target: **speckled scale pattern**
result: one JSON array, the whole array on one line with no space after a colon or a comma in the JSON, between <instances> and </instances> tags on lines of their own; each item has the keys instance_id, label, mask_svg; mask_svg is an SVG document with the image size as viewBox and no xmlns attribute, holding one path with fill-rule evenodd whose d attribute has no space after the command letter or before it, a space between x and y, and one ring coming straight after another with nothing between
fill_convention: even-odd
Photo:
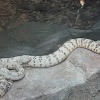
<instances>
[{"instance_id":1,"label":"speckled scale pattern","mask_svg":"<svg viewBox=\"0 0 100 100\"><path fill-rule=\"evenodd\" d=\"M20 56L9 58L1 58L0 61L0 75L3 75L5 78L5 82L7 78L8 79L13 80L18 80L24 77L25 74L24 69L26 67L36 67L40 68L45 67L50 67L56 65L60 63L67 58L69 54L77 48L84 48L92 51L96 53L100 54L100 45L96 42L92 40L83 38L79 38L75 39L72 39L63 44L58 50L53 53L48 55L38 56L32 56L26 55ZM1 92L0 90L1 96L3 92L3 91ZM3 80L1 79L0 79L1 82ZM4 84L3 82L0 83ZM6 85L5 86L6 88ZM5 95L5 92L4 93Z\"/></svg>"},{"instance_id":2,"label":"speckled scale pattern","mask_svg":"<svg viewBox=\"0 0 100 100\"><path fill-rule=\"evenodd\" d=\"M0 98L4 96L6 92L10 89L12 85L12 81L6 80L4 76L0 75Z\"/></svg>"}]
</instances>

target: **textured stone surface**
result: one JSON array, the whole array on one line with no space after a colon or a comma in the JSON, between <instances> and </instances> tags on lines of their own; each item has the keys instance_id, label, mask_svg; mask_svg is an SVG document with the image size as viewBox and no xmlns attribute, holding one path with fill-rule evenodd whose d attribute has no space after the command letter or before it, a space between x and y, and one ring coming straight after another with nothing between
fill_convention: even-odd
<instances>
[{"instance_id":1,"label":"textured stone surface","mask_svg":"<svg viewBox=\"0 0 100 100\"><path fill-rule=\"evenodd\" d=\"M15 82L10 90L1 100L100 100L98 99L100 96L100 72L99 74L100 66L100 55L84 49L78 48L63 62L53 67L47 68L27 68L26 70L26 74L25 78L19 81Z\"/></svg>"},{"instance_id":2,"label":"textured stone surface","mask_svg":"<svg viewBox=\"0 0 100 100\"><path fill-rule=\"evenodd\" d=\"M91 51L84 49L79 48L75 50L73 54L72 52L71 54L68 58L68 60L74 64L76 66L80 66L83 70L87 72L87 76L89 77L94 74L100 70L100 55L92 52L93 51Z\"/></svg>"},{"instance_id":3,"label":"textured stone surface","mask_svg":"<svg viewBox=\"0 0 100 100\"><path fill-rule=\"evenodd\" d=\"M46 97L46 100L50 99L55 100L53 99L58 100L59 97L59 100L61 100L66 94L68 89L73 86L84 83L86 80L85 72L80 68L79 67L75 68L70 62L66 60L65 62L61 63L61 64L54 67L41 69L36 68L34 69L28 68L26 71L26 75L24 79L20 81L14 83L14 84L10 91L6 94L2 100L11 100L11 98L15 100L33 100L45 100Z\"/></svg>"}]
</instances>

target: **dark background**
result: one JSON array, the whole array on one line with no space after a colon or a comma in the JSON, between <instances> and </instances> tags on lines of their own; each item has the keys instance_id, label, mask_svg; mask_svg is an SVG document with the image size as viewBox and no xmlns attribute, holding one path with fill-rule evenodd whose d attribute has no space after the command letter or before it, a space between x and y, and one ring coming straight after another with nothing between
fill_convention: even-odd
<instances>
[{"instance_id":1,"label":"dark background","mask_svg":"<svg viewBox=\"0 0 100 100\"><path fill-rule=\"evenodd\" d=\"M10 0L4 1L6 0L0 0L0 50L0 57L9 57L21 55L25 54L34 55L39 55L48 54L53 52L58 49L58 47L68 40L72 38L76 38L81 37L89 38L95 40L100 40L100 1L98 0L85 0L85 5L82 10L81 7L79 0L29 0Z\"/></svg>"}]
</instances>

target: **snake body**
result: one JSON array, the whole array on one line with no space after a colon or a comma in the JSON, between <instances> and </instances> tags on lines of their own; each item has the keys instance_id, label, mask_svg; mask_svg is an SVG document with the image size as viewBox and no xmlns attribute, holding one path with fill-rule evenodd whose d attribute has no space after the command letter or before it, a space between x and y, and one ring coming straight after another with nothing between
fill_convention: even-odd
<instances>
[{"instance_id":1,"label":"snake body","mask_svg":"<svg viewBox=\"0 0 100 100\"><path fill-rule=\"evenodd\" d=\"M5 79L5 76L0 75L0 97L3 97L7 91L11 88L12 84L12 81L8 80Z\"/></svg>"},{"instance_id":2,"label":"snake body","mask_svg":"<svg viewBox=\"0 0 100 100\"><path fill-rule=\"evenodd\" d=\"M77 48L84 48L92 51L96 53L100 54L100 45L96 42L92 40L83 38L78 38L76 39L72 39L66 42L56 51L51 54L40 56L32 56L26 55L14 57L8 58L1 58L0 61L1 66L0 69L0 75L2 75L6 78L5 80L6 82L6 79L14 80L18 80L24 77L25 73L24 71L24 67L39 67L37 68L49 67L54 66L60 63L66 59L70 53L76 49ZM1 91L0 93L1 95Z\"/></svg>"}]
</instances>

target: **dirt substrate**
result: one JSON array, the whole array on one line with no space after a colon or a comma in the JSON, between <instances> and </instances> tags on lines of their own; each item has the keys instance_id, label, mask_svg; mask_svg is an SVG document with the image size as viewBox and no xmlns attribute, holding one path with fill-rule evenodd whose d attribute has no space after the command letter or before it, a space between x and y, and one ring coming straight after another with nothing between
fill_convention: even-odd
<instances>
[{"instance_id":1,"label":"dirt substrate","mask_svg":"<svg viewBox=\"0 0 100 100\"><path fill-rule=\"evenodd\" d=\"M21 23L25 21L30 21L41 22L53 24L64 24L70 27L82 29L88 29L99 19L100 15L100 0L86 0L86 1L85 5L83 9L80 9L81 7L79 0L0 0L0 30L3 30L9 28L11 24L17 23Z\"/></svg>"}]
</instances>

